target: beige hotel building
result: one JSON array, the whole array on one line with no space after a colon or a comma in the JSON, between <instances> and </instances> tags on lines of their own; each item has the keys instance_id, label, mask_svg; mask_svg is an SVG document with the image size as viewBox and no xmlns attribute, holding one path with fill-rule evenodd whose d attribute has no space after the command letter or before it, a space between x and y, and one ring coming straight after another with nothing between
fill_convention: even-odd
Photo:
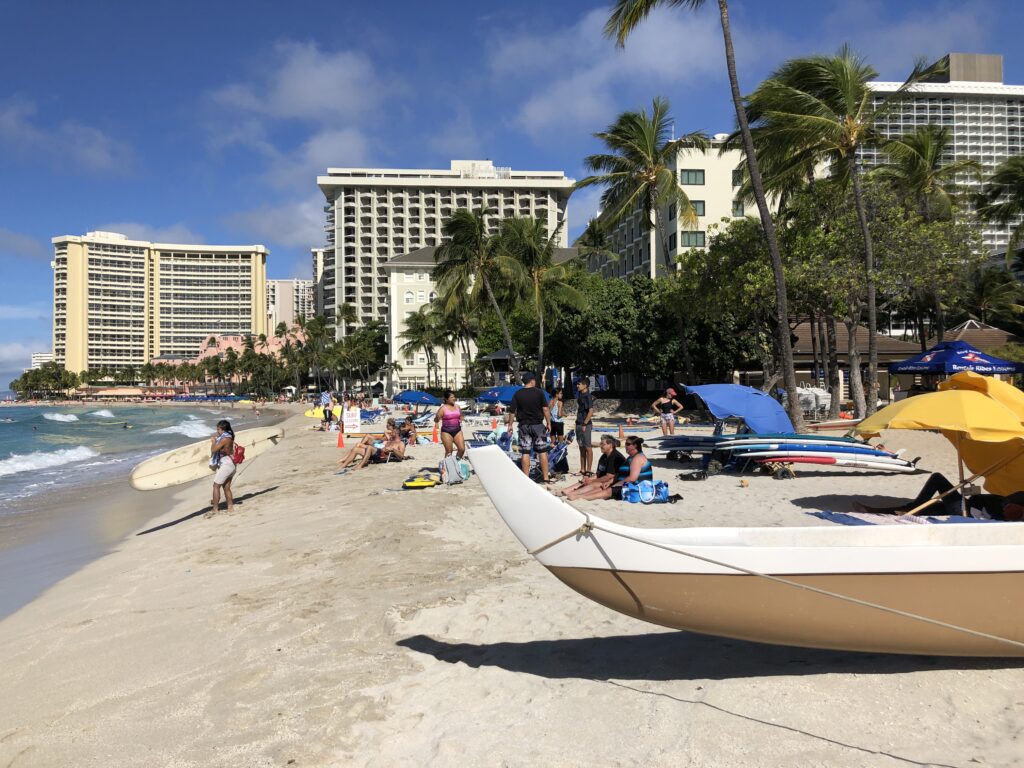
<instances>
[{"instance_id":1,"label":"beige hotel building","mask_svg":"<svg viewBox=\"0 0 1024 768\"><path fill-rule=\"evenodd\" d=\"M195 357L202 343L212 335L267 333L266 247L259 245L222 246L156 243L130 240L123 234L96 231L82 236L66 235L53 238L54 262L53 361L74 372L105 367L116 369L132 366L137 368L160 356L189 359Z\"/></svg>"}]
</instances>

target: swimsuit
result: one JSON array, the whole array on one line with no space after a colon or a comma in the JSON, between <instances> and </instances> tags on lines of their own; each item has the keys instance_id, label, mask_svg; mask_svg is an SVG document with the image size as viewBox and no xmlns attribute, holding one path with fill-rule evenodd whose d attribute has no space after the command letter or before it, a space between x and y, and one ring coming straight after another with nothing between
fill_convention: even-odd
<instances>
[{"instance_id":1,"label":"swimsuit","mask_svg":"<svg viewBox=\"0 0 1024 768\"><path fill-rule=\"evenodd\" d=\"M674 423L675 419L675 415L673 412L673 404L671 400L667 401L664 401L658 405L661 411L661 421L667 423Z\"/></svg>"},{"instance_id":2,"label":"swimsuit","mask_svg":"<svg viewBox=\"0 0 1024 768\"><path fill-rule=\"evenodd\" d=\"M453 411L446 408L442 414L442 422L441 431L454 437L461 432L461 409L457 408Z\"/></svg>"}]
</instances>

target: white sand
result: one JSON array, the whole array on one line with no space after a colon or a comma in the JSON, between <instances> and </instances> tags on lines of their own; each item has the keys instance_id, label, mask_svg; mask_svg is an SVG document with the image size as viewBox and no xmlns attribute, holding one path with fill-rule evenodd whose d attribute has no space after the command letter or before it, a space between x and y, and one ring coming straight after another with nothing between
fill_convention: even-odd
<instances>
[{"instance_id":1,"label":"white sand","mask_svg":"<svg viewBox=\"0 0 1024 768\"><path fill-rule=\"evenodd\" d=\"M265 491L243 502L232 516L196 517L127 541L117 551L72 576L0 624L0 767L45 766L767 766L1018 765L1024 755L1018 742L1024 705L1024 673L1018 661L914 658L777 648L669 631L616 614L571 592L526 555L496 514L476 481L448 489L387 494L417 467L437 462L437 447L416 448L419 461L335 477L330 467L339 453L331 436L299 430L311 423L301 418L290 421L285 445L242 466L237 494ZM804 508L846 509L851 493L897 498L915 493L924 476L868 476L853 472L808 472L789 482L756 476L744 489L734 476L672 485L687 498L676 506L636 507L608 502L592 505L608 518L641 525L826 524L804 514ZM907 432L889 436L889 446L907 444L927 468L955 474L952 449L938 436ZM181 492L179 506L157 522L169 523L202 508L209 491L204 484ZM665 467L658 475L672 480L679 469Z\"/></svg>"}]
</instances>

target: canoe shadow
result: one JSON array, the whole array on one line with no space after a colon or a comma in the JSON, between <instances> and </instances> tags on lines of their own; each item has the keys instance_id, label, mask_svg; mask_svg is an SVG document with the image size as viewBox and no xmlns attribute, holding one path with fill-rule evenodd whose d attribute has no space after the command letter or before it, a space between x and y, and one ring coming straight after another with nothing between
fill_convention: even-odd
<instances>
[{"instance_id":1,"label":"canoe shadow","mask_svg":"<svg viewBox=\"0 0 1024 768\"><path fill-rule=\"evenodd\" d=\"M473 668L492 667L553 679L626 680L668 681L675 680L716 680L843 673L882 675L945 669L995 669L1024 667L1024 660L1011 658L972 658L916 656L819 650L769 645L682 632L658 632L649 634L481 644L447 642L422 634L397 640L397 645L451 664L461 663Z\"/></svg>"},{"instance_id":2,"label":"canoe shadow","mask_svg":"<svg viewBox=\"0 0 1024 768\"><path fill-rule=\"evenodd\" d=\"M159 531L174 526L205 514L213 509L210 504L198 510L190 513L182 517L150 528L139 532L135 535L139 536ZM276 490L279 486L275 486L261 490L247 493L234 498L234 504L238 505L248 500Z\"/></svg>"}]
</instances>

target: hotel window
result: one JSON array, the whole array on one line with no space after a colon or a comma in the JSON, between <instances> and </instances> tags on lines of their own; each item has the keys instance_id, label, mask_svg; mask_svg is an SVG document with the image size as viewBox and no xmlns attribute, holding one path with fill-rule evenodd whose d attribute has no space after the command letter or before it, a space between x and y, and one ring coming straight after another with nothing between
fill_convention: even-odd
<instances>
[{"instance_id":1,"label":"hotel window","mask_svg":"<svg viewBox=\"0 0 1024 768\"><path fill-rule=\"evenodd\" d=\"M426 294L424 290L419 290L417 296L417 300L421 303L425 302L426 300Z\"/></svg>"},{"instance_id":2,"label":"hotel window","mask_svg":"<svg viewBox=\"0 0 1024 768\"><path fill-rule=\"evenodd\" d=\"M420 271L417 275L417 280L420 281L425 281L427 277L427 273L424 271Z\"/></svg>"},{"instance_id":3,"label":"hotel window","mask_svg":"<svg viewBox=\"0 0 1024 768\"><path fill-rule=\"evenodd\" d=\"M668 213L668 219L673 221L676 217L677 213L675 202L669 206Z\"/></svg>"},{"instance_id":4,"label":"hotel window","mask_svg":"<svg viewBox=\"0 0 1024 768\"><path fill-rule=\"evenodd\" d=\"M705 200L692 200L690 201L696 216L701 217L705 216Z\"/></svg>"},{"instance_id":5,"label":"hotel window","mask_svg":"<svg viewBox=\"0 0 1024 768\"><path fill-rule=\"evenodd\" d=\"M426 363L426 358L424 355L420 355L419 357L418 355L418 364L423 365Z\"/></svg>"},{"instance_id":6,"label":"hotel window","mask_svg":"<svg viewBox=\"0 0 1024 768\"><path fill-rule=\"evenodd\" d=\"M705 231L685 231L681 233L681 245L684 247L705 247Z\"/></svg>"},{"instance_id":7,"label":"hotel window","mask_svg":"<svg viewBox=\"0 0 1024 768\"><path fill-rule=\"evenodd\" d=\"M737 187L742 186L743 182L743 169L734 169L732 172L732 186Z\"/></svg>"},{"instance_id":8,"label":"hotel window","mask_svg":"<svg viewBox=\"0 0 1024 768\"><path fill-rule=\"evenodd\" d=\"M405 360L405 365L408 366L413 366L415 363L415 359L412 357L407 357Z\"/></svg>"},{"instance_id":9,"label":"hotel window","mask_svg":"<svg viewBox=\"0 0 1024 768\"><path fill-rule=\"evenodd\" d=\"M698 169L682 169L680 172L680 183L684 185L705 185L705 171Z\"/></svg>"},{"instance_id":10,"label":"hotel window","mask_svg":"<svg viewBox=\"0 0 1024 768\"><path fill-rule=\"evenodd\" d=\"M671 233L668 238L668 246L670 251L675 251L677 248L677 233Z\"/></svg>"},{"instance_id":11,"label":"hotel window","mask_svg":"<svg viewBox=\"0 0 1024 768\"><path fill-rule=\"evenodd\" d=\"M406 291L404 294L404 304L412 304L414 301L414 293L411 291Z\"/></svg>"},{"instance_id":12,"label":"hotel window","mask_svg":"<svg viewBox=\"0 0 1024 768\"><path fill-rule=\"evenodd\" d=\"M436 300L437 296L436 292L432 291L429 293L428 302L432 302Z\"/></svg>"},{"instance_id":13,"label":"hotel window","mask_svg":"<svg viewBox=\"0 0 1024 768\"><path fill-rule=\"evenodd\" d=\"M732 217L741 217L745 216L744 207L744 202L736 200L738 201L733 201L732 208Z\"/></svg>"}]
</instances>

